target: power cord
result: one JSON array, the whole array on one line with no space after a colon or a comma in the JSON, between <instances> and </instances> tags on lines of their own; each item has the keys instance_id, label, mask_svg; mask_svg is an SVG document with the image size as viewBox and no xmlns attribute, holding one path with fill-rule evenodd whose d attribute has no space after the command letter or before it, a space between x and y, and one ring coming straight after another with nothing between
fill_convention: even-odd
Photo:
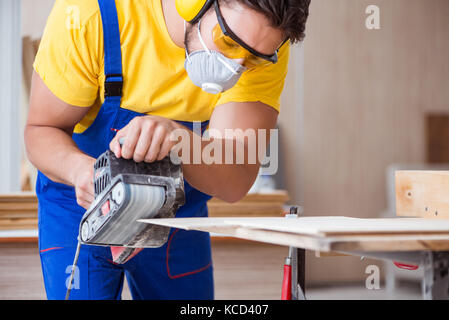
<instances>
[{"instance_id":1,"label":"power cord","mask_svg":"<svg viewBox=\"0 0 449 320\"><path fill-rule=\"evenodd\" d=\"M69 300L70 294L72 288L72 284L76 267L78 260L81 247L81 243L82 242L78 241L74 261L73 261L71 273L69 281L67 288L66 297L65 295L65 300Z\"/></svg>"}]
</instances>

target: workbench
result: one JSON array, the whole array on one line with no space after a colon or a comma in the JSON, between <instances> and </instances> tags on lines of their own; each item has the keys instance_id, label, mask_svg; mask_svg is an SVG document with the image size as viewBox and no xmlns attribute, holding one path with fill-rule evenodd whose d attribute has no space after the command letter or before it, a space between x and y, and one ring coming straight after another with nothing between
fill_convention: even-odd
<instances>
[{"instance_id":1,"label":"workbench","mask_svg":"<svg viewBox=\"0 0 449 320\"><path fill-rule=\"evenodd\" d=\"M294 220L283 218L192 218L143 220L144 222L180 229L201 231L255 241L287 246L295 248L292 265L293 269L292 281L293 285L292 298L305 299L305 259L304 250L310 250L322 252L335 252L343 254L385 260L390 260L418 265L424 269L423 299L448 299L449 279L448 275L449 267L449 220L436 222L423 219L361 219L341 217L299 217ZM398 232L400 225L410 228L410 232ZM334 222L338 223L337 227L331 228ZM353 230L360 230L353 234ZM344 228L346 223L349 228Z\"/></svg>"},{"instance_id":2,"label":"workbench","mask_svg":"<svg viewBox=\"0 0 449 320\"><path fill-rule=\"evenodd\" d=\"M387 219L361 219L342 217L298 217L294 219L280 218L232 218L202 218L145 220L144 222L182 229L203 231L256 241L294 247L292 284L292 299L305 299L305 250L312 250L320 252L334 252L342 254L384 260L389 260L416 265L423 269L422 293L424 299L449 300L449 171L396 171L396 210L397 218Z\"/></svg>"}]
</instances>

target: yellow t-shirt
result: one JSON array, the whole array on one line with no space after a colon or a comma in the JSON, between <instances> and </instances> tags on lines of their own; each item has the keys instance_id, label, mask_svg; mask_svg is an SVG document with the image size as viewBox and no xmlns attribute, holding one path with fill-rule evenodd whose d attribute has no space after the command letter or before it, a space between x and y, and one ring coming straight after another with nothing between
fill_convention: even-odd
<instances>
[{"instance_id":1,"label":"yellow t-shirt","mask_svg":"<svg viewBox=\"0 0 449 320\"><path fill-rule=\"evenodd\" d=\"M116 0L120 32L124 83L121 107L141 113L156 115L179 121L208 121L215 106L231 102L259 101L280 110L280 98L287 72L289 53L289 44L280 49L278 63L253 69L245 72L235 87L221 94L215 95L206 93L192 83L184 68L185 50L174 44L167 30L160 0ZM104 100L104 59L103 30L99 6L97 0L56 0L46 26L34 64L34 68L51 91L61 100L71 105L83 107L94 106L87 115L75 128L76 133L83 132L93 122Z\"/></svg>"}]
</instances>

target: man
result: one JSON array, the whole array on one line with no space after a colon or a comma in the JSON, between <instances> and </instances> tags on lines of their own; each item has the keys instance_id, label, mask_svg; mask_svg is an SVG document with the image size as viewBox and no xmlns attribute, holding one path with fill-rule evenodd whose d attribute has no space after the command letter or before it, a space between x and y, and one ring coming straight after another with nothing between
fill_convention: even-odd
<instances>
[{"instance_id":1,"label":"man","mask_svg":"<svg viewBox=\"0 0 449 320\"><path fill-rule=\"evenodd\" d=\"M310 0L176 0L133 1L119 0L58 0L55 4L48 21L35 62L29 115L25 133L26 146L29 158L39 171L36 189L39 201L39 247L46 291L48 299L63 299L76 245L80 219L94 199L93 178L93 164L98 156L109 148L119 157L140 161L151 162L165 158L175 144L172 135L178 129L188 130L191 139L196 133L191 131L193 122L200 121L203 125L222 133L226 129L271 129L275 127L280 108L279 101L287 71L289 44L303 40ZM110 248L82 245L71 296L78 299L120 299L125 274L134 299L213 299L213 279L209 235L204 233L172 230L167 244L160 248L143 250L122 265L113 264ZM248 192L258 173L260 163L226 164L182 163L185 180L186 204L178 210L176 217L207 217L206 201L212 196L231 202L238 201ZM248 148L247 141L234 137L235 143ZM118 141L124 137L123 147Z\"/></svg>"}]
</instances>

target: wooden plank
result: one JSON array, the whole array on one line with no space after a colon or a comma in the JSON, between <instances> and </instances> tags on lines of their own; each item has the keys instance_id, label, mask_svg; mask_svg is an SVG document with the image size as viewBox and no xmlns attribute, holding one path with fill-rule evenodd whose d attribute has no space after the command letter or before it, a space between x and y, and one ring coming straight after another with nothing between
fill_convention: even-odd
<instances>
[{"instance_id":1,"label":"wooden plank","mask_svg":"<svg viewBox=\"0 0 449 320\"><path fill-rule=\"evenodd\" d=\"M0 202L0 212L3 211L11 211L28 210L33 211L33 210L37 212L38 207L38 203L36 202Z\"/></svg>"},{"instance_id":2,"label":"wooden plank","mask_svg":"<svg viewBox=\"0 0 449 320\"><path fill-rule=\"evenodd\" d=\"M141 220L144 222L191 230L200 227L225 227L229 226L242 227L308 235L317 236L331 236L335 235L339 236L354 235L401 234L439 234L444 233L449 235L449 219L441 220L437 223L433 220L418 218L362 219L338 216L330 217L300 217L293 219L266 217L259 217L255 218L247 217L207 218L184 218Z\"/></svg>"},{"instance_id":3,"label":"wooden plank","mask_svg":"<svg viewBox=\"0 0 449 320\"><path fill-rule=\"evenodd\" d=\"M5 201L16 201L26 200L33 201L37 201L37 197L35 193L33 192L22 192L18 193L12 193L0 194L0 202Z\"/></svg>"},{"instance_id":4,"label":"wooden plank","mask_svg":"<svg viewBox=\"0 0 449 320\"><path fill-rule=\"evenodd\" d=\"M28 229L37 229L37 219L24 218L22 219L1 219L0 222L0 230L7 230Z\"/></svg>"},{"instance_id":5,"label":"wooden plank","mask_svg":"<svg viewBox=\"0 0 449 320\"><path fill-rule=\"evenodd\" d=\"M282 203L271 204L257 203L238 203L234 204L228 204L224 205L220 204L208 204L209 214L210 217L218 217L241 216L281 216L284 212L283 208L284 204Z\"/></svg>"},{"instance_id":6,"label":"wooden plank","mask_svg":"<svg viewBox=\"0 0 449 320\"><path fill-rule=\"evenodd\" d=\"M208 202L209 216L212 217L247 216L269 216L273 217L282 215L284 211L284 206L289 200L288 192L281 190L277 190L271 193L263 193L249 194L240 201L236 203L230 204L218 199L214 198Z\"/></svg>"},{"instance_id":7,"label":"wooden plank","mask_svg":"<svg viewBox=\"0 0 449 320\"><path fill-rule=\"evenodd\" d=\"M263 229L257 229L246 226L231 225L222 218L218 219L208 218L198 218L194 219L162 219L146 220L146 222L189 230L196 230L216 233L248 240L274 244L288 246L292 246L309 250L324 252L368 252L387 251L385 252L406 251L420 251L424 250L445 251L449 250L449 233L435 234L393 234L361 235L352 236L348 235L334 236L318 236Z\"/></svg>"},{"instance_id":8,"label":"wooden plank","mask_svg":"<svg viewBox=\"0 0 449 320\"><path fill-rule=\"evenodd\" d=\"M238 202L279 202L284 203L290 200L287 191L283 190L275 190L275 191L268 193L252 193L248 194L241 200ZM214 198L209 201L209 203L225 203L225 202L219 199L215 198Z\"/></svg>"},{"instance_id":9,"label":"wooden plank","mask_svg":"<svg viewBox=\"0 0 449 320\"><path fill-rule=\"evenodd\" d=\"M318 258L336 257L345 256L350 256L347 254L345 254L337 252L330 251L330 252L315 251L315 257Z\"/></svg>"},{"instance_id":10,"label":"wooden plank","mask_svg":"<svg viewBox=\"0 0 449 320\"><path fill-rule=\"evenodd\" d=\"M23 211L16 210L12 211L0 211L0 221L3 219L15 219L28 218L32 218L37 219L37 211Z\"/></svg>"},{"instance_id":11,"label":"wooden plank","mask_svg":"<svg viewBox=\"0 0 449 320\"><path fill-rule=\"evenodd\" d=\"M396 215L401 216L431 218L449 218L449 171L396 171Z\"/></svg>"},{"instance_id":12,"label":"wooden plank","mask_svg":"<svg viewBox=\"0 0 449 320\"><path fill-rule=\"evenodd\" d=\"M385 252L408 251L449 251L449 234L438 234L394 235L387 235L361 236L348 236L334 237L330 239L329 251L337 252Z\"/></svg>"}]
</instances>

